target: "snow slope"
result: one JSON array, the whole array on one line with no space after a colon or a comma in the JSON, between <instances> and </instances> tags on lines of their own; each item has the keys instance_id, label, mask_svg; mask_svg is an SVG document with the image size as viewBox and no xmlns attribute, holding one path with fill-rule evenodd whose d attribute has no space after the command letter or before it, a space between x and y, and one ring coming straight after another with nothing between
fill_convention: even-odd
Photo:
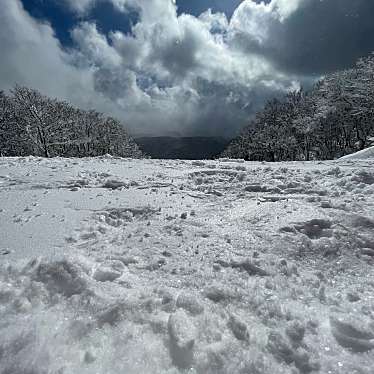
<instances>
[{"instance_id":1,"label":"snow slope","mask_svg":"<svg viewBox=\"0 0 374 374\"><path fill-rule=\"evenodd\" d=\"M345 156L340 159L345 160L353 160L358 159L356 160L363 159L374 159L374 146L362 150L352 154Z\"/></svg>"},{"instance_id":2,"label":"snow slope","mask_svg":"<svg viewBox=\"0 0 374 374\"><path fill-rule=\"evenodd\" d=\"M0 374L17 374L124 373L128 374L183 373L272 374L277 373L372 374L374 365L374 160L347 160L313 163L245 163L233 160L207 161L178 161L132 160L103 157L95 159L0 158Z\"/></svg>"}]
</instances>

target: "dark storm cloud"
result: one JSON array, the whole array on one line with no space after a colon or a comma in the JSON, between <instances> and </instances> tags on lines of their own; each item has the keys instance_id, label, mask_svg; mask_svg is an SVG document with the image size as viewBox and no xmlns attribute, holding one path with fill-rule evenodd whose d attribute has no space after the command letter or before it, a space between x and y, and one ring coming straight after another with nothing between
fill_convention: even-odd
<instances>
[{"instance_id":1,"label":"dark storm cloud","mask_svg":"<svg viewBox=\"0 0 374 374\"><path fill-rule=\"evenodd\" d=\"M268 58L281 69L293 73L307 75L320 75L325 73L352 66L357 59L374 51L374 1L368 0L302 0L295 11L284 20L276 19L269 20L269 24L262 26L268 28L268 38L264 41L255 40L252 35L245 32L236 34L234 39L236 44L246 49L248 53L260 53Z\"/></svg>"},{"instance_id":2,"label":"dark storm cloud","mask_svg":"<svg viewBox=\"0 0 374 374\"><path fill-rule=\"evenodd\" d=\"M217 128L220 129L219 135L230 137L234 133L244 126L252 114L261 108L265 98L273 97L279 95L284 91L280 89L278 90L274 87L267 87L259 82L253 85L253 89L248 88L238 82L230 84L222 84L201 79L197 79L195 86L196 90L200 95L198 106L199 117L196 121L194 127L190 130L193 134L217 136Z\"/></svg>"},{"instance_id":3,"label":"dark storm cloud","mask_svg":"<svg viewBox=\"0 0 374 374\"><path fill-rule=\"evenodd\" d=\"M324 1L309 1L307 5L300 8L286 21L283 46L288 53L281 54L281 63L289 69L306 73L323 73L351 66L357 59L374 51L374 0L326 0Z\"/></svg>"}]
</instances>

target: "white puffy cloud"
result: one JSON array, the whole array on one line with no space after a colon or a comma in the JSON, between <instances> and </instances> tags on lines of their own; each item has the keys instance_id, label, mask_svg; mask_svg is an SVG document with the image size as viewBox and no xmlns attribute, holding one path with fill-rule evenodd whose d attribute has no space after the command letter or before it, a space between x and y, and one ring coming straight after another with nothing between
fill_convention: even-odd
<instances>
[{"instance_id":1,"label":"white puffy cloud","mask_svg":"<svg viewBox=\"0 0 374 374\"><path fill-rule=\"evenodd\" d=\"M307 0L273 0L268 3L261 2L257 3L251 0L244 0L236 9L231 19L230 26L231 33L241 33L247 36L248 40L250 40L261 45L271 42L273 39L277 40L279 35L283 30L284 24L290 16L299 9L301 5L306 3Z\"/></svg>"},{"instance_id":2,"label":"white puffy cloud","mask_svg":"<svg viewBox=\"0 0 374 374\"><path fill-rule=\"evenodd\" d=\"M270 7L272 11L278 13L278 15L281 21L283 21L293 14L294 12L298 10L301 5L307 1L305 0L272 0L268 6ZM324 0L319 0L322 1Z\"/></svg>"},{"instance_id":3,"label":"white puffy cloud","mask_svg":"<svg viewBox=\"0 0 374 374\"><path fill-rule=\"evenodd\" d=\"M0 15L0 43L1 47L0 78L1 89L9 89L16 83L32 86L39 89L48 94L65 98L70 97L77 101L82 90L86 91L93 85L90 69L80 70L72 64L72 56L63 50L55 36L52 28L47 23L39 23L27 14L18 0L3 0Z\"/></svg>"},{"instance_id":4,"label":"white puffy cloud","mask_svg":"<svg viewBox=\"0 0 374 374\"><path fill-rule=\"evenodd\" d=\"M108 68L119 66L122 61L120 54L114 48L109 45L106 36L99 33L95 24L84 22L72 31L72 36L77 45L80 54L93 64L100 66L105 66Z\"/></svg>"}]
</instances>

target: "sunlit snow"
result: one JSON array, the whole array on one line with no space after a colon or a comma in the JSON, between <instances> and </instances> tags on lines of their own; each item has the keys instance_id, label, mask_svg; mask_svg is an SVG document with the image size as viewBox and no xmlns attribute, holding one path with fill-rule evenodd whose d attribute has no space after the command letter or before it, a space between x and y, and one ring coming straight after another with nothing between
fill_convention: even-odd
<instances>
[{"instance_id":1,"label":"sunlit snow","mask_svg":"<svg viewBox=\"0 0 374 374\"><path fill-rule=\"evenodd\" d=\"M374 159L301 163L247 163L237 160L201 161L171 161L118 159L109 156L93 159L0 158L0 374L7 374L115 374L193 373L262 374L295 373L373 374L374 360Z\"/></svg>"}]
</instances>

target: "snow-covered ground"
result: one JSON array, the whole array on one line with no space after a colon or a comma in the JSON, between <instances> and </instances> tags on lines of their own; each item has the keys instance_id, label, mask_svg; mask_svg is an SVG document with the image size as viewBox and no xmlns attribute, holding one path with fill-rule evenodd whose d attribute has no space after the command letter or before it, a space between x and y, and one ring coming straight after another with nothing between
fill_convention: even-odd
<instances>
[{"instance_id":1,"label":"snow-covered ground","mask_svg":"<svg viewBox=\"0 0 374 374\"><path fill-rule=\"evenodd\" d=\"M177 161L131 160L104 157L95 159L0 158L0 374L7 374L133 374L181 373L274 374L280 373L373 374L374 368L374 160L346 160L312 163L246 163L238 161Z\"/></svg>"}]
</instances>

